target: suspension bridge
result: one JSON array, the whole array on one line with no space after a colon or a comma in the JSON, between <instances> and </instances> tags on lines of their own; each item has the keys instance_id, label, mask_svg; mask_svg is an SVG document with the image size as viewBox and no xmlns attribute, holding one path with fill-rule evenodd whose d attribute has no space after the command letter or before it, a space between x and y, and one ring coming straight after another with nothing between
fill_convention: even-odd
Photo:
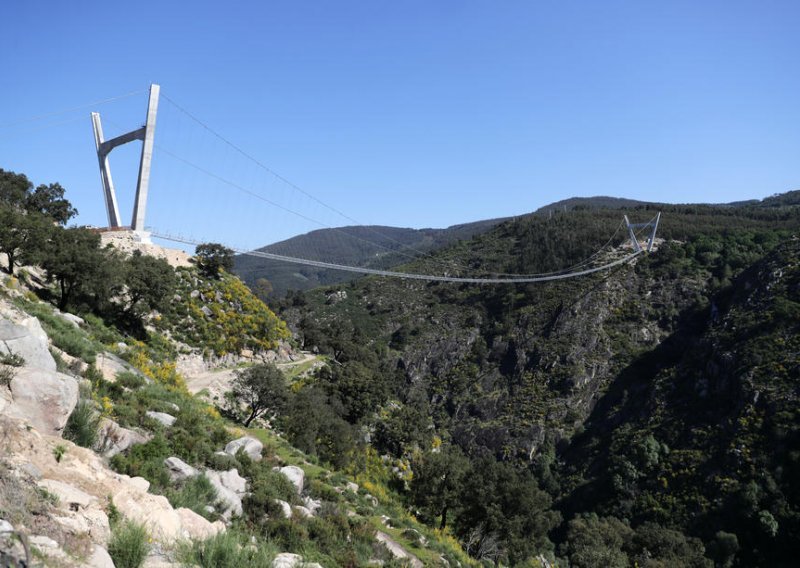
<instances>
[{"instance_id":1,"label":"suspension bridge","mask_svg":"<svg viewBox=\"0 0 800 568\"><path fill-rule=\"evenodd\" d=\"M138 241L147 242L154 238L188 247L208 242L219 242L237 253L292 264L370 275L436 282L483 284L536 283L576 278L611 269L630 262L643 253L652 251L661 213L642 223L633 223L625 216L610 239L582 262L554 272L534 274L469 273L467 267L437 261L429 253L399 241L373 227L363 227L373 238L346 233L334 225L345 223L359 227L363 224L278 173L238 145L218 132L163 92L156 84L150 86L146 114L142 125L132 130L100 115L94 108L143 93L139 91L82 106L29 119L35 121L92 107L91 120L109 231L129 231ZM230 242L231 228L251 227L251 238L260 238L259 230L276 225L298 234L296 227L331 230L335 234L342 234L359 245L368 246L415 261L426 259L439 264L429 270L406 271L359 266L340 259L326 257L326 251L319 250L305 255L280 254ZM130 226L123 224L110 165L111 152L133 142L141 142ZM185 140L198 136L203 138L199 158L191 159ZM188 204L211 202L209 219L200 219ZM152 186L154 200L169 194L172 198L149 212ZM104 122L116 131L113 137L104 137ZM192 236L199 227L214 233ZM175 167L171 170L163 166L168 162ZM154 215L157 223L148 223ZM287 219L293 219L290 229Z\"/></svg>"}]
</instances>

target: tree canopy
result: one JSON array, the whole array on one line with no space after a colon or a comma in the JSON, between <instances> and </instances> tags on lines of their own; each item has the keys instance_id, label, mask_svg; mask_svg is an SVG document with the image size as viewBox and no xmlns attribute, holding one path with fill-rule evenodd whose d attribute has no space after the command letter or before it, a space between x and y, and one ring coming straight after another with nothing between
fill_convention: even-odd
<instances>
[{"instance_id":1,"label":"tree canopy","mask_svg":"<svg viewBox=\"0 0 800 568\"><path fill-rule=\"evenodd\" d=\"M207 276L214 278L219 278L221 271L231 272L233 265L233 259L234 251L218 243L204 243L196 246L195 259L199 270Z\"/></svg>"}]
</instances>

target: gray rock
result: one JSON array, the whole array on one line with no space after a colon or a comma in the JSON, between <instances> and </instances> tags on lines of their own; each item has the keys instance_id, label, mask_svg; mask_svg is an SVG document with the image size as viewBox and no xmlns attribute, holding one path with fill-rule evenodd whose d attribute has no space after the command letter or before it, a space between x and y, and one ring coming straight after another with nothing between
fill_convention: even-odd
<instances>
[{"instance_id":1,"label":"gray rock","mask_svg":"<svg viewBox=\"0 0 800 568\"><path fill-rule=\"evenodd\" d=\"M25 320L19 325L6 320L0 320L0 353L7 354L15 354L23 358L25 362L25 366L55 372L56 368L56 363L49 351L48 337L42 328L37 318L32 317Z\"/></svg>"},{"instance_id":2,"label":"gray rock","mask_svg":"<svg viewBox=\"0 0 800 568\"><path fill-rule=\"evenodd\" d=\"M303 559L301 555L290 553L279 553L273 560L271 566L273 568L294 568L295 566L299 566L303 564Z\"/></svg>"},{"instance_id":3,"label":"gray rock","mask_svg":"<svg viewBox=\"0 0 800 568\"><path fill-rule=\"evenodd\" d=\"M287 519L291 519L293 515L291 506L288 502L279 499L275 501L280 505L283 517Z\"/></svg>"},{"instance_id":4,"label":"gray rock","mask_svg":"<svg viewBox=\"0 0 800 568\"><path fill-rule=\"evenodd\" d=\"M119 357L109 352L103 352L98 355L96 362L96 366L106 380L114 382L118 374L125 372L133 373L149 381L140 371Z\"/></svg>"},{"instance_id":5,"label":"gray rock","mask_svg":"<svg viewBox=\"0 0 800 568\"><path fill-rule=\"evenodd\" d=\"M94 546L92 553L86 560L86 566L90 568L115 568L115 565L107 550L99 546Z\"/></svg>"},{"instance_id":6,"label":"gray rock","mask_svg":"<svg viewBox=\"0 0 800 568\"><path fill-rule=\"evenodd\" d=\"M72 510L86 509L91 504L96 501L95 497L86 493L81 490L61 481L49 479L44 479L36 484L41 488L58 497L60 505L65 509Z\"/></svg>"},{"instance_id":7,"label":"gray rock","mask_svg":"<svg viewBox=\"0 0 800 568\"><path fill-rule=\"evenodd\" d=\"M211 317L213 315L213 311L207 306L203 305L200 309L203 314L207 317Z\"/></svg>"},{"instance_id":8,"label":"gray rock","mask_svg":"<svg viewBox=\"0 0 800 568\"><path fill-rule=\"evenodd\" d=\"M280 468L278 471L290 480L295 485L298 495L302 493L304 485L304 480L305 474L303 470L296 466L286 466Z\"/></svg>"},{"instance_id":9,"label":"gray rock","mask_svg":"<svg viewBox=\"0 0 800 568\"><path fill-rule=\"evenodd\" d=\"M218 475L221 483L227 488L233 491L238 495L242 496L247 493L247 482L245 478L241 477L236 469L234 468L223 472L216 472Z\"/></svg>"},{"instance_id":10,"label":"gray rock","mask_svg":"<svg viewBox=\"0 0 800 568\"><path fill-rule=\"evenodd\" d=\"M252 460L257 461L261 460L261 453L263 449L263 444L255 438L246 436L232 441L227 444L224 451L231 456L235 456L241 448Z\"/></svg>"},{"instance_id":11,"label":"gray rock","mask_svg":"<svg viewBox=\"0 0 800 568\"><path fill-rule=\"evenodd\" d=\"M200 294L199 290L192 290L190 293L190 298L195 299L199 297L200 295Z\"/></svg>"},{"instance_id":12,"label":"gray rock","mask_svg":"<svg viewBox=\"0 0 800 568\"><path fill-rule=\"evenodd\" d=\"M54 314L60 318L72 324L74 327L79 328L85 324L85 320L79 316L69 313L56 310L55 309Z\"/></svg>"},{"instance_id":13,"label":"gray rock","mask_svg":"<svg viewBox=\"0 0 800 568\"><path fill-rule=\"evenodd\" d=\"M169 427L173 425L177 419L173 416L169 414L160 412L148 411L144 414L148 417L157 421L163 425Z\"/></svg>"},{"instance_id":14,"label":"gray rock","mask_svg":"<svg viewBox=\"0 0 800 568\"><path fill-rule=\"evenodd\" d=\"M40 469L34 464L30 462L22 464L19 468L20 471L26 474L31 478L36 481L41 480L43 475Z\"/></svg>"},{"instance_id":15,"label":"gray rock","mask_svg":"<svg viewBox=\"0 0 800 568\"><path fill-rule=\"evenodd\" d=\"M170 477L173 481L181 481L199 475L200 473L197 469L187 464L179 458L175 457L169 457L164 460L164 466L168 469Z\"/></svg>"},{"instance_id":16,"label":"gray rock","mask_svg":"<svg viewBox=\"0 0 800 568\"><path fill-rule=\"evenodd\" d=\"M298 514L301 518L310 518L314 517L314 515L311 510L303 506L295 506L294 509Z\"/></svg>"},{"instance_id":17,"label":"gray rock","mask_svg":"<svg viewBox=\"0 0 800 568\"><path fill-rule=\"evenodd\" d=\"M303 500L305 507L313 513L317 513L316 512L321 506L321 500L315 500L308 496L305 496Z\"/></svg>"},{"instance_id":18,"label":"gray rock","mask_svg":"<svg viewBox=\"0 0 800 568\"><path fill-rule=\"evenodd\" d=\"M14 532L14 527L7 521L3 519L0 519L0 535L1 535L5 533L10 533Z\"/></svg>"},{"instance_id":19,"label":"gray rock","mask_svg":"<svg viewBox=\"0 0 800 568\"><path fill-rule=\"evenodd\" d=\"M17 369L10 385L12 401L4 411L7 415L26 420L35 428L44 434L59 435L78 401L78 383L73 377L39 368L22 367Z\"/></svg>"},{"instance_id":20,"label":"gray rock","mask_svg":"<svg viewBox=\"0 0 800 568\"><path fill-rule=\"evenodd\" d=\"M125 451L134 445L146 443L150 437L135 431L120 426L115 422L109 419L105 418L100 422L99 451L106 457L112 457L117 454Z\"/></svg>"},{"instance_id":21,"label":"gray rock","mask_svg":"<svg viewBox=\"0 0 800 568\"><path fill-rule=\"evenodd\" d=\"M241 516L242 512L242 504L241 497L234 491L224 485L218 471L207 471L205 475L209 480L217 493L218 503L222 512L222 517L228 520L233 516Z\"/></svg>"}]
</instances>

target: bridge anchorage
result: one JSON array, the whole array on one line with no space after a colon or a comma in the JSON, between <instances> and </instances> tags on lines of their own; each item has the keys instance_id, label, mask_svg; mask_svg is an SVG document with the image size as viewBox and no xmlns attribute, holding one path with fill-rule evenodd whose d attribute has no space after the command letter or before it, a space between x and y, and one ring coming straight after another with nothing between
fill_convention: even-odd
<instances>
[{"instance_id":1,"label":"bridge anchorage","mask_svg":"<svg viewBox=\"0 0 800 568\"><path fill-rule=\"evenodd\" d=\"M145 243L150 243L150 235L145 230L145 217L156 122L156 117L160 88L158 84L151 84L150 89L148 107L145 124L140 128L126 133L109 140L104 140L100 116L96 111L91 113L95 141L110 230L131 230L136 240ZM143 142L132 218L130 227L120 226L120 216L108 159L109 154L114 148L139 139Z\"/></svg>"}]
</instances>

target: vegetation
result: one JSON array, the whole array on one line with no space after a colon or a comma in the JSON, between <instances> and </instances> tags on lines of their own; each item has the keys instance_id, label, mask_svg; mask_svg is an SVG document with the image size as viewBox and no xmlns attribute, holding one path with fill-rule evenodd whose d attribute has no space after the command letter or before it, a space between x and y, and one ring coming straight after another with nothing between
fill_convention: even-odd
<instances>
[{"instance_id":1,"label":"vegetation","mask_svg":"<svg viewBox=\"0 0 800 568\"><path fill-rule=\"evenodd\" d=\"M201 273L210 278L219 278L222 272L230 272L233 267L233 257L234 251L218 243L206 243L196 246L195 261Z\"/></svg>"},{"instance_id":2,"label":"vegetation","mask_svg":"<svg viewBox=\"0 0 800 568\"><path fill-rule=\"evenodd\" d=\"M288 326L227 271L224 250L204 249L198 267L173 270L143 256L125 257L101 248L94 232L60 227L59 187L45 187L36 199L27 178L0 171L0 213L10 218L0 249L11 252L10 273L22 259L37 259L47 275L39 297L85 315L86 325L78 329L32 295L13 294L16 305L38 317L58 348L89 363L106 350L115 351L136 369L108 382L91 365L84 373L92 388L70 418L65 434L89 446L100 413L127 427L151 432L152 439L112 458L116 471L149 479L152 491L215 521L218 495L204 476L173 483L163 461L173 455L198 468L236 469L249 483L241 517L227 534L181 547L182 561L199 565L267 565L278 550L296 552L325 566L354 566L392 559L374 540L383 531L426 564L474 565L667 566L790 565L798 552L800 424L795 379L800 371L800 210L794 193L728 206L664 206L657 252L605 273L541 285L479 287L374 278L286 297L279 306L304 348L320 352L328 365L288 377L269 364L240 368L226 415L188 393L174 363L178 352L199 351L210 357L273 348L290 337ZM507 222L399 269L440 273L542 273L581 262L613 233L623 210L636 221L653 217L655 205L603 200L602 204L582 201ZM265 442L262 461L217 453L230 440L247 432ZM145 538L118 521L113 532L120 550L133 550ZM306 488L302 496L275 468L291 463L306 471ZM316 516L283 518L284 508L308 505L319 500ZM149 410L173 413L177 421L168 428L146 416ZM595 255L598 264L626 253L619 248ZM42 234L25 226L50 215ZM268 296L268 285L262 282L257 293ZM268 416L269 429L256 427Z\"/></svg>"},{"instance_id":3,"label":"vegetation","mask_svg":"<svg viewBox=\"0 0 800 568\"><path fill-rule=\"evenodd\" d=\"M248 428L253 420L260 417L269 411L276 413L284 407L288 398L288 392L285 378L279 369L272 363L264 363L237 372L231 385L230 398L234 414L238 414L238 406L244 403L247 408L243 423Z\"/></svg>"},{"instance_id":4,"label":"vegetation","mask_svg":"<svg viewBox=\"0 0 800 568\"><path fill-rule=\"evenodd\" d=\"M93 402L85 399L80 399L69 417L63 432L63 437L82 447L92 448L97 444L99 436L100 414L95 410Z\"/></svg>"},{"instance_id":5,"label":"vegetation","mask_svg":"<svg viewBox=\"0 0 800 568\"><path fill-rule=\"evenodd\" d=\"M121 521L112 526L112 533L108 545L108 552L117 568L138 568L143 565L149 550L149 536L144 526L130 521Z\"/></svg>"}]
</instances>

